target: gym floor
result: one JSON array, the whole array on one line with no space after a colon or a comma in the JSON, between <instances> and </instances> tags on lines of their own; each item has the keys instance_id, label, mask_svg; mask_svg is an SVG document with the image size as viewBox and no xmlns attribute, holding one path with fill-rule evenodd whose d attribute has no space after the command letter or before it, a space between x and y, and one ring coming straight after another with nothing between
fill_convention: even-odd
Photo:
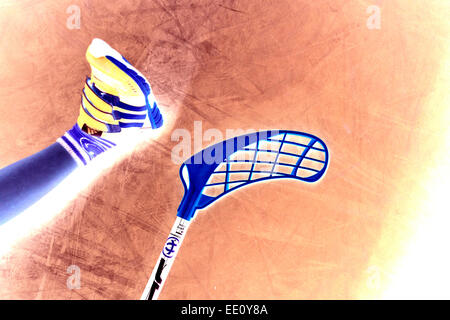
<instances>
[{"instance_id":1,"label":"gym floor","mask_svg":"<svg viewBox=\"0 0 450 320\"><path fill-rule=\"evenodd\" d=\"M165 116L165 127L89 180L90 174L82 171L78 177L87 181L82 187L71 185L73 194L61 206L45 207L58 201L55 195L34 208L33 216L40 226L14 222L4 229L0 262L0 299L139 299L175 218L183 190L171 152L178 142L171 138L175 128L194 132L194 122L202 124L202 132L214 128L225 134L227 129L290 129L314 134L325 141L332 155L326 176L315 185L292 181L274 181L240 189L205 210L198 212L161 294L160 299L347 299L401 297L448 297L449 280L446 254L449 235L444 228L449 210L444 188L449 186L449 39L448 1L372 0L259 0L245 1L107 0L91 1L81 0L1 1L0 7L0 168L49 146L75 123L79 111L80 93L89 68L84 56L91 39L98 37L108 42L148 77ZM75 265L81 277L79 288L68 288L73 269ZM79 26L72 15L80 13ZM422 237L432 241L425 246ZM203 141L204 148L213 141Z\"/></svg>"}]
</instances>

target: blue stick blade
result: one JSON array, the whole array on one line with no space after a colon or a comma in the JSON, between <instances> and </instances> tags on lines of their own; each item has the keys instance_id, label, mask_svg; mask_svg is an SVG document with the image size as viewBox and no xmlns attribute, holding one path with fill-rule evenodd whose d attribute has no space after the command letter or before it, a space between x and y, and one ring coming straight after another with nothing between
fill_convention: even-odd
<instances>
[{"instance_id":1,"label":"blue stick blade","mask_svg":"<svg viewBox=\"0 0 450 320\"><path fill-rule=\"evenodd\" d=\"M184 162L180 169L180 174L185 190L185 194L178 210L178 216L188 220L192 218L196 210L204 208L221 197L237 189L256 182L274 179L288 178L295 179L311 183L319 180L324 174L327 168L329 157L328 150L324 142L315 136L302 132L282 130L274 130L247 134L227 140L209 147L196 154Z\"/></svg>"}]
</instances>

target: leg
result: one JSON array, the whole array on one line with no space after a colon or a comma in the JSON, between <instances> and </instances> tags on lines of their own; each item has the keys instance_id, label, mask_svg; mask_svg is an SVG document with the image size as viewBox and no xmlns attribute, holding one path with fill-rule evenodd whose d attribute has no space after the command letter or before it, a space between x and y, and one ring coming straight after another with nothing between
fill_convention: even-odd
<instances>
[{"instance_id":1,"label":"leg","mask_svg":"<svg viewBox=\"0 0 450 320\"><path fill-rule=\"evenodd\" d=\"M148 80L123 57L106 43L99 39L94 39L88 48L86 57L91 67L91 77L87 77L81 97L80 113L76 124L61 137L51 146L29 157L19 161L0 170L0 224L12 218L33 204L54 188L78 166L87 165L93 158L115 146L114 140L120 132L140 128L158 128L162 125L163 120Z\"/></svg>"},{"instance_id":2,"label":"leg","mask_svg":"<svg viewBox=\"0 0 450 320\"><path fill-rule=\"evenodd\" d=\"M33 155L19 161L4 168L0 169L0 224L1 224L12 218L32 205L55 187L74 170L77 166L76 162L62 146L58 142L43 150Z\"/></svg>"}]
</instances>

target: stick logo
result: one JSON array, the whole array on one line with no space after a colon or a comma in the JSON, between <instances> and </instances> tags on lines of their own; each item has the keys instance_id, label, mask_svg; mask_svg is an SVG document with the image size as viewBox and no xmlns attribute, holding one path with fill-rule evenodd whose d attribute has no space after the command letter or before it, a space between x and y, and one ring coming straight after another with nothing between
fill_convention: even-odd
<instances>
[{"instance_id":1,"label":"stick logo","mask_svg":"<svg viewBox=\"0 0 450 320\"><path fill-rule=\"evenodd\" d=\"M153 297L156 291L156 290L160 289L160 287L163 281L162 278L162 273L164 269L166 266L166 262L164 258L161 258L158 267L155 277L155 279L150 290L147 300L151 300Z\"/></svg>"},{"instance_id":2,"label":"stick logo","mask_svg":"<svg viewBox=\"0 0 450 320\"><path fill-rule=\"evenodd\" d=\"M165 246L163 250L163 255L167 258L172 258L174 254L179 243L179 239L173 236L172 236L167 239Z\"/></svg>"}]
</instances>

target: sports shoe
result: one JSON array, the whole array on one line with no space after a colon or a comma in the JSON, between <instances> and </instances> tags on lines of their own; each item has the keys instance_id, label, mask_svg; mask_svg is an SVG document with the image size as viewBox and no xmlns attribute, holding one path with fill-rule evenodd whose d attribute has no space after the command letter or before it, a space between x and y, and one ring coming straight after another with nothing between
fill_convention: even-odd
<instances>
[{"instance_id":1,"label":"sports shoe","mask_svg":"<svg viewBox=\"0 0 450 320\"><path fill-rule=\"evenodd\" d=\"M76 124L56 141L65 148L79 165L84 165L101 153L115 146L115 141L116 134L127 128L150 128L155 129L162 126L163 120L149 83L146 78L121 55L101 39L94 39L87 49L86 56L91 68L91 76L87 78L81 96L80 113Z\"/></svg>"},{"instance_id":2,"label":"sports shoe","mask_svg":"<svg viewBox=\"0 0 450 320\"><path fill-rule=\"evenodd\" d=\"M149 83L146 78L119 53L102 40L95 38L87 49L86 56L91 68L91 77L86 79L85 86L83 90L79 117L77 123L84 131L85 125L93 130L104 132L119 132L124 128L158 128L162 125L163 120Z\"/></svg>"}]
</instances>

